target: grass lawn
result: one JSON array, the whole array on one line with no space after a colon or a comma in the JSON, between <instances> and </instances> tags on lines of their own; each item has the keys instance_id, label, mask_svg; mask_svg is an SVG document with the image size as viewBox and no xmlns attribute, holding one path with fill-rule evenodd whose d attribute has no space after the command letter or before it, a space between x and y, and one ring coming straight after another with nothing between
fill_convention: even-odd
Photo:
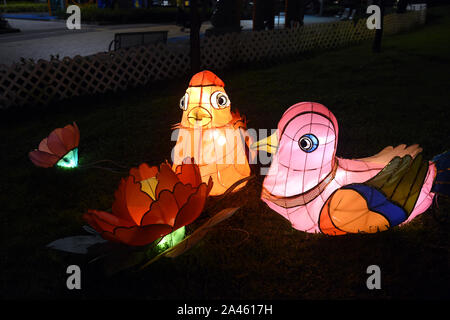
<instances>
[{"instance_id":1,"label":"grass lawn","mask_svg":"<svg viewBox=\"0 0 450 320\"><path fill-rule=\"evenodd\" d=\"M66 290L66 267L72 264L79 264L82 270L88 270L85 257L49 250L44 246L57 238L83 234L81 215L88 209L107 209L111 207L114 192L122 175L96 169L81 170L43 169L34 167L26 156L52 129L76 121L81 131L79 152L81 165L102 159L111 159L131 167L144 161L154 165L169 159L174 142L170 142L171 126L180 121L181 113L178 104L189 81L188 77L116 93L63 101L44 109L26 108L1 112L0 120L2 182L0 186L1 252L1 298L104 298L113 297L161 299L234 299L247 298L270 299L318 299L383 298L419 299L449 298L449 272L448 222L438 222L429 210L406 226L378 234L335 237L302 233L291 228L287 220L269 209L259 198L263 176L257 176L245 188L203 213L202 217L213 214L228 206L241 206L240 210L209 233L202 242L177 259L161 259L142 272L123 272L109 278L94 270L83 272L82 291ZM424 149L425 159L449 149L450 53L450 9L432 10L426 26L412 32L383 38L383 53L373 55L370 42L358 46L286 60L278 64L265 64L217 72L225 83L233 107L247 115L249 128L275 128L284 110L298 101L317 101L330 108L339 120L338 156L352 158L370 156L388 145L420 143ZM382 290L366 289L366 267L379 264L382 274ZM442 204L443 215L447 217L449 205ZM209 200L208 209L213 206L215 200Z\"/></svg>"}]
</instances>

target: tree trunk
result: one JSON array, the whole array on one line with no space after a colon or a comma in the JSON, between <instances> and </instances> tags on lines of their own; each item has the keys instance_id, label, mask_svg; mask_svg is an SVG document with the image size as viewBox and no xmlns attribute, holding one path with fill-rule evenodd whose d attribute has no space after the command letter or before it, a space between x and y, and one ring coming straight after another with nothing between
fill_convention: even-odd
<instances>
[{"instance_id":1,"label":"tree trunk","mask_svg":"<svg viewBox=\"0 0 450 320\"><path fill-rule=\"evenodd\" d=\"M272 30L274 29L275 21L275 0L267 0L265 1L264 12L264 28L267 28L268 30Z\"/></svg>"},{"instance_id":2,"label":"tree trunk","mask_svg":"<svg viewBox=\"0 0 450 320\"><path fill-rule=\"evenodd\" d=\"M234 18L233 16L234 23L233 25L235 29L240 31L240 25L242 6L242 0L234 0L235 7L234 12Z\"/></svg>"},{"instance_id":3,"label":"tree trunk","mask_svg":"<svg viewBox=\"0 0 450 320\"><path fill-rule=\"evenodd\" d=\"M380 8L380 29L376 29L375 34L373 46L373 52L377 53L381 52L381 44L383 32L384 16L384 0L374 0L374 4L379 6Z\"/></svg>"},{"instance_id":4,"label":"tree trunk","mask_svg":"<svg viewBox=\"0 0 450 320\"><path fill-rule=\"evenodd\" d=\"M291 13L290 10L291 12L289 5L289 0L285 0L285 28L290 28L291 26L291 21L290 17Z\"/></svg>"},{"instance_id":5,"label":"tree trunk","mask_svg":"<svg viewBox=\"0 0 450 320\"><path fill-rule=\"evenodd\" d=\"M200 71L200 63L201 65L200 56L200 22L198 10L198 5L197 0L190 0L190 17L191 21L190 22L191 26L190 27L190 47L191 69L191 74L194 74Z\"/></svg>"},{"instance_id":6,"label":"tree trunk","mask_svg":"<svg viewBox=\"0 0 450 320\"><path fill-rule=\"evenodd\" d=\"M253 14L253 30L256 31L260 30L264 30L264 5L263 0L256 0L254 1Z\"/></svg>"}]
</instances>

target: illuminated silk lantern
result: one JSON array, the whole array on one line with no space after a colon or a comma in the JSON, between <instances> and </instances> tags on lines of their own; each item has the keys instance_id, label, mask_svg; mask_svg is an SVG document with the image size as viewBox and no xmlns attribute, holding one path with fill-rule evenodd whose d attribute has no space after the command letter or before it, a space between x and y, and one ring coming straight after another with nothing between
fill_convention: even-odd
<instances>
[{"instance_id":1,"label":"illuminated silk lantern","mask_svg":"<svg viewBox=\"0 0 450 320\"><path fill-rule=\"evenodd\" d=\"M237 113L230 110L230 100L225 91L223 81L210 71L203 71L193 76L185 93L180 102L180 106L183 111L181 123L175 126L178 133L177 141L173 153L174 166L181 164L186 158L193 159L199 166L203 181L206 182L211 177L213 181L213 186L210 195L221 195L236 182L249 176L250 170L245 150L246 138L246 120ZM241 189L247 182L242 182L233 191Z\"/></svg>"},{"instance_id":2,"label":"illuminated silk lantern","mask_svg":"<svg viewBox=\"0 0 450 320\"><path fill-rule=\"evenodd\" d=\"M130 170L130 176L122 180L115 194L115 198L112 208L112 213L96 210L89 210L83 217L104 239L134 246L141 246L151 243L160 238L165 237L159 241L159 247L166 247L174 245L184 237L185 232L184 227L194 221L201 214L212 185L212 180L207 184L202 182L198 166L194 164L183 164L176 167L174 172L168 163L161 164L159 168L155 166L151 167L144 163L138 167Z\"/></svg>"},{"instance_id":3,"label":"illuminated silk lantern","mask_svg":"<svg viewBox=\"0 0 450 320\"><path fill-rule=\"evenodd\" d=\"M321 232L331 235L340 235L350 233L372 233L385 230L411 220L429 207L436 192L448 194L448 169L450 162L450 152L434 158L431 162L424 161L420 153L422 149L417 145L408 146L400 145L394 148L391 145L372 157L357 159L344 159L335 156L338 139L338 124L334 115L322 104L311 102L303 102L291 106L282 116L275 134L253 144L251 148L257 148L274 154L268 173L264 180L261 198L269 207L290 221L293 228L307 232ZM439 180L447 180L447 184L442 184Z\"/></svg>"},{"instance_id":4,"label":"illuminated silk lantern","mask_svg":"<svg viewBox=\"0 0 450 320\"><path fill-rule=\"evenodd\" d=\"M63 128L58 128L52 131L47 138L43 139L39 145L38 149L33 151L29 152L29 159L37 166L47 168L55 165L67 168L75 168L78 164L78 148L80 136L79 129L74 121L73 125L67 125Z\"/></svg>"}]
</instances>

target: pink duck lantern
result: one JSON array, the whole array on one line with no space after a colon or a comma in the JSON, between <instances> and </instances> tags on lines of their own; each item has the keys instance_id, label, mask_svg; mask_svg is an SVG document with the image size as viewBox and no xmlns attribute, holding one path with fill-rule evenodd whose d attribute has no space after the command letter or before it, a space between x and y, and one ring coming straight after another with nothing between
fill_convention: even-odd
<instances>
[{"instance_id":1,"label":"pink duck lantern","mask_svg":"<svg viewBox=\"0 0 450 320\"><path fill-rule=\"evenodd\" d=\"M357 159L344 159L336 156L336 149L338 141L338 124L334 115L323 105L313 102L301 102L290 107L282 116L275 134L252 145L253 149L264 150L274 155L267 175L264 180L261 198L270 208L289 220L293 228L307 232L316 233L320 232L330 235L341 235L351 233L375 233L409 221L426 210L431 204L436 192L446 194L450 191L448 185L438 180L448 180L449 152L436 157L430 162L424 161L420 153L422 149L417 145L400 145L396 147L388 146L372 157Z\"/></svg>"}]
</instances>

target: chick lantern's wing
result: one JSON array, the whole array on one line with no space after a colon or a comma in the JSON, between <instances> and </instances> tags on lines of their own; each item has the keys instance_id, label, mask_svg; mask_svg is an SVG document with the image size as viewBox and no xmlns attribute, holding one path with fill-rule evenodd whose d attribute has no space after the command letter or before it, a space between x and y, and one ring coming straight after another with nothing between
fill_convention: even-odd
<instances>
[{"instance_id":1,"label":"chick lantern's wing","mask_svg":"<svg viewBox=\"0 0 450 320\"><path fill-rule=\"evenodd\" d=\"M374 177L364 183L358 183L347 185L335 191L325 203L321 211L319 225L322 232L331 235L339 235L349 233L372 233L385 230L404 222L409 216L413 210L419 195L428 171L428 162L419 154L414 159L409 155L392 159L387 166Z\"/></svg>"}]
</instances>

